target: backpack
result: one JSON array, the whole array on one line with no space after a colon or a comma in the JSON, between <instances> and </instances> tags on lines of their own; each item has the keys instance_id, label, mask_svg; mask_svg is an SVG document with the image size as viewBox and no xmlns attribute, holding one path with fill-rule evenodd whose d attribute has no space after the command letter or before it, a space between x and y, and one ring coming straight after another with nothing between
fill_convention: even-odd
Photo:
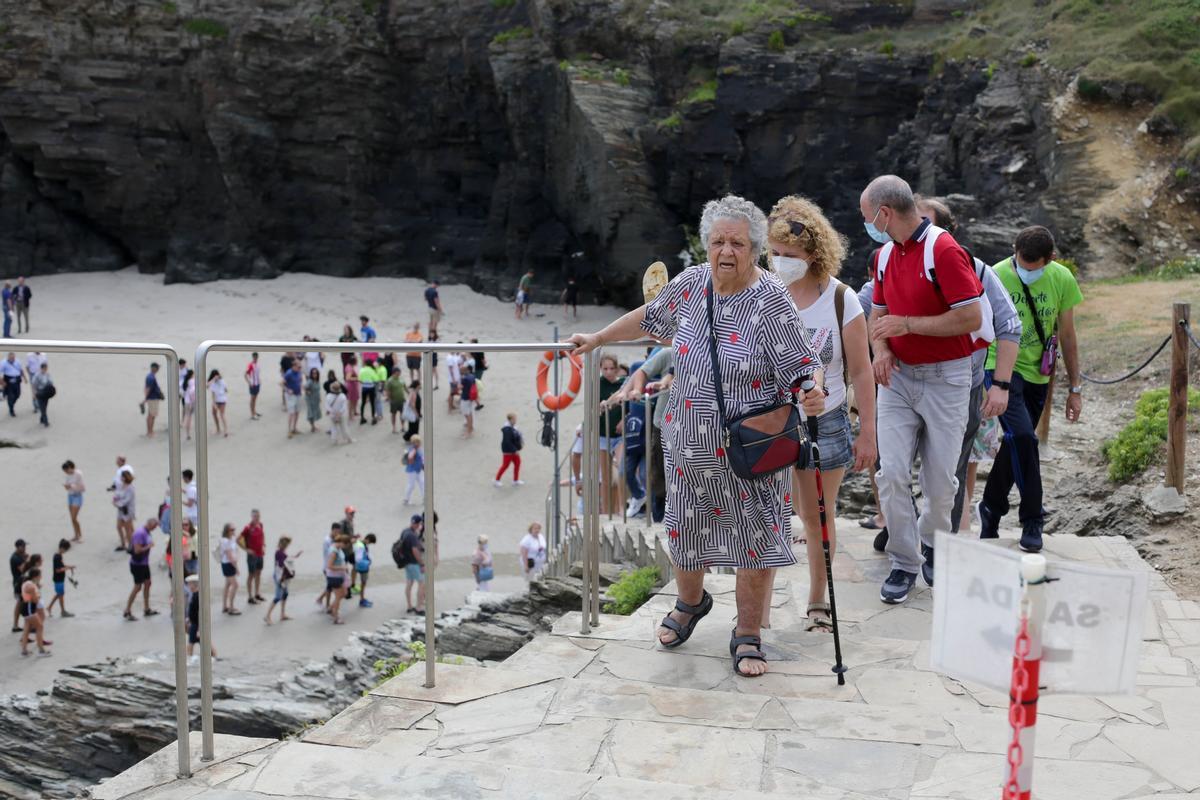
<instances>
[{"instance_id":1,"label":"backpack","mask_svg":"<svg viewBox=\"0 0 1200 800\"><path fill-rule=\"evenodd\" d=\"M478 384L478 380L472 382L469 391L467 399L471 401L477 401L479 395Z\"/></svg>"},{"instance_id":2,"label":"backpack","mask_svg":"<svg viewBox=\"0 0 1200 800\"><path fill-rule=\"evenodd\" d=\"M411 548L405 546L404 536L402 535L392 546L391 550L393 559L398 568L404 568L413 562Z\"/></svg>"}]
</instances>

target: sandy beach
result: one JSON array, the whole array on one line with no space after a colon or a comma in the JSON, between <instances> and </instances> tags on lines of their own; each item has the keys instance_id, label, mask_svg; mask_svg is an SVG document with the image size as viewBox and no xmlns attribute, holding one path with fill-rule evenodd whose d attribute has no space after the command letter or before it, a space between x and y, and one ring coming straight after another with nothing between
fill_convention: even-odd
<instances>
[{"instance_id":1,"label":"sandy beach","mask_svg":"<svg viewBox=\"0 0 1200 800\"><path fill-rule=\"evenodd\" d=\"M230 438L210 437L212 534L227 520L241 529L253 508L261 509L269 555L281 534L293 537L292 552L303 551L288 610L295 620L266 627L263 606L246 606L244 586L239 595L240 618L220 614L220 572L214 568L214 642L222 659L325 658L356 629L368 629L405 611L403 577L390 558L390 548L418 507L403 506L402 441L386 423L353 427L354 445L334 448L324 431L288 439L278 384L278 354L264 354L258 421L250 421L243 371L250 354L218 353L208 363L221 370L230 388ZM156 531L152 559L154 618L127 621L120 615L131 585L127 554L116 552L115 513L107 491L120 452L137 471L138 522L154 514L166 490L166 436L147 440L138 406L149 357L50 355L48 364L59 392L49 405L50 428L38 425L28 385L23 385L16 418L0 414L0 438L20 446L0 448L1 544L7 557L19 536L45 558L43 591L50 600L49 564L59 539L72 536L60 464L71 458L83 474L88 489L80 516L85 542L74 546L65 560L77 566L78 589L67 586L67 608L78 616L48 619L47 637L54 641L52 658L21 658L15 632L0 650L0 692L30 692L49 686L57 670L70 665L172 647L164 536ZM421 280L382 278L345 279L296 274L269 281L224 281L199 285L163 285L160 277L130 271L57 275L32 279L31 338L167 342L191 363L199 341L211 338L298 340L306 334L330 342L365 313L383 341L400 341L413 322L428 323ZM552 452L538 445L534 381L536 355L492 354L484 381L474 439L463 440L461 414L447 412L445 366L441 364L439 400L425 414L434 416L441 551L437 603L442 610L457 606L474 586L468 561L479 533L489 534L496 565L495 591L521 590L516 547L530 521L541 520L553 468ZM534 305L532 318L515 320L512 305L461 286L440 288L446 314L438 328L442 341L551 341L555 323L568 333L599 328L621 312L615 308L580 307L580 320L563 322L561 307ZM379 536L368 593L376 607L365 610L347 601L345 626L333 626L314 604L320 582L321 540L347 504L357 507L357 531ZM500 429L507 411L516 411L525 437L521 487L492 486L500 460ZM563 416L563 455L581 418L579 400ZM194 443L184 442L184 468L194 465ZM273 593L268 565L261 593ZM340 367L338 356L330 354L326 365ZM302 405L300 429L307 432Z\"/></svg>"}]
</instances>

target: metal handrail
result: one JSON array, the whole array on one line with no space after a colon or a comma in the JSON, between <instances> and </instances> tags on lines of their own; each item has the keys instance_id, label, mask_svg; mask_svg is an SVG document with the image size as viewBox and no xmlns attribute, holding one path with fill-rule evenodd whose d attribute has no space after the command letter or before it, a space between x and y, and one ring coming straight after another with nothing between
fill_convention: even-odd
<instances>
[{"instance_id":1,"label":"metal handrail","mask_svg":"<svg viewBox=\"0 0 1200 800\"><path fill-rule=\"evenodd\" d=\"M318 342L227 340L210 340L201 343L196 352L195 369L198 375L206 375L208 355L213 352L419 352L423 354L457 352L465 350L489 352L560 352L573 350L575 345L568 343L506 343ZM435 556L426 560L426 688L434 688L437 656L435 596L436 592L437 536L434 507L434 415L426 413L423 417L427 444L425 456L426 487L424 497L428 536L425 551ZM200 558L200 634L202 762L214 759L213 698L211 644L211 566L207 558ZM203 554L209 551L207 392L198 392L196 406L196 464L199 548ZM590 593L594 616L598 623L599 593L598 575L599 527L593 489L592 505L585 502L585 517L596 516L590 548L585 546L585 554L594 555L594 560L585 556L585 587L595 587L583 592L586 624ZM427 412L434 407L432 358L422 358L422 407ZM599 377L594 368L593 352L586 354L588 374L595 373L586 383L585 402L589 397L595 405ZM585 464L589 460L585 440ZM593 451L599 442L592 442Z\"/></svg>"},{"instance_id":2,"label":"metal handrail","mask_svg":"<svg viewBox=\"0 0 1200 800\"><path fill-rule=\"evenodd\" d=\"M182 554L181 424L180 415L179 355L174 348L166 344L86 341L17 339L0 339L0 349L16 352L47 352L93 354L147 355L162 357L167 363L167 429L169 472L168 479L173 522L170 534L173 554ZM172 584L175 601L172 610L174 649L178 777L187 778L191 776L190 764L186 642L186 605L183 601L184 593L183 569L177 568L172 571ZM176 561L177 566L183 562L181 555Z\"/></svg>"}]
</instances>

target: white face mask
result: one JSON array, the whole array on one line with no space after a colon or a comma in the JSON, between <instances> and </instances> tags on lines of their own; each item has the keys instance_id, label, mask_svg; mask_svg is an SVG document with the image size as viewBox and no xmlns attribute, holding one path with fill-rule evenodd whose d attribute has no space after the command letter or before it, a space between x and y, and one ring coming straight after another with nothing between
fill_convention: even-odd
<instances>
[{"instance_id":1,"label":"white face mask","mask_svg":"<svg viewBox=\"0 0 1200 800\"><path fill-rule=\"evenodd\" d=\"M772 256L773 265L776 272L785 285L792 283L805 277L809 268L809 263L800 258L780 256Z\"/></svg>"}]
</instances>

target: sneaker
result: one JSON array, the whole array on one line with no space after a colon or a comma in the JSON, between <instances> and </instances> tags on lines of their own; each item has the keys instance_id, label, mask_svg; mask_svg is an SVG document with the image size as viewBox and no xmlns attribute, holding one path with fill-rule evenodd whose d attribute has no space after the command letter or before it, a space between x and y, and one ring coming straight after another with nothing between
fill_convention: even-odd
<instances>
[{"instance_id":1,"label":"sneaker","mask_svg":"<svg viewBox=\"0 0 1200 800\"><path fill-rule=\"evenodd\" d=\"M874 538L873 545L874 550L881 553L886 552L886 546L888 542L889 535L887 526L884 526Z\"/></svg>"},{"instance_id":2,"label":"sneaker","mask_svg":"<svg viewBox=\"0 0 1200 800\"><path fill-rule=\"evenodd\" d=\"M646 502L645 497L639 498L634 497L630 499L627 510L627 516L636 516L644 507Z\"/></svg>"},{"instance_id":3,"label":"sneaker","mask_svg":"<svg viewBox=\"0 0 1200 800\"><path fill-rule=\"evenodd\" d=\"M1041 551L1043 546L1042 539L1043 532L1041 522L1031 522L1025 524L1019 542L1019 546L1023 551L1031 553L1036 553Z\"/></svg>"},{"instance_id":4,"label":"sneaker","mask_svg":"<svg viewBox=\"0 0 1200 800\"><path fill-rule=\"evenodd\" d=\"M521 486L525 485L525 482L520 480L514 480L513 483L514 486Z\"/></svg>"},{"instance_id":5,"label":"sneaker","mask_svg":"<svg viewBox=\"0 0 1200 800\"><path fill-rule=\"evenodd\" d=\"M188 657L188 664L193 666L199 664L200 660L198 653Z\"/></svg>"},{"instance_id":6,"label":"sneaker","mask_svg":"<svg viewBox=\"0 0 1200 800\"><path fill-rule=\"evenodd\" d=\"M502 488L504 486L503 485L502 481L498 480L494 480L493 485L498 488Z\"/></svg>"},{"instance_id":7,"label":"sneaker","mask_svg":"<svg viewBox=\"0 0 1200 800\"><path fill-rule=\"evenodd\" d=\"M922 576L927 585L932 588L934 585L934 548L922 545L921 550L924 560L921 567Z\"/></svg>"},{"instance_id":8,"label":"sneaker","mask_svg":"<svg viewBox=\"0 0 1200 800\"><path fill-rule=\"evenodd\" d=\"M915 584L917 577L916 573L911 573L898 569L893 569L881 587L880 598L882 602L889 604L895 604L904 603Z\"/></svg>"},{"instance_id":9,"label":"sneaker","mask_svg":"<svg viewBox=\"0 0 1200 800\"><path fill-rule=\"evenodd\" d=\"M360 607L369 608L373 607L373 602L366 599L362 599L358 602Z\"/></svg>"},{"instance_id":10,"label":"sneaker","mask_svg":"<svg viewBox=\"0 0 1200 800\"><path fill-rule=\"evenodd\" d=\"M999 519L993 516L993 512L980 501L975 506L975 513L979 520L980 528L980 539L993 539L998 538L998 531Z\"/></svg>"}]
</instances>

